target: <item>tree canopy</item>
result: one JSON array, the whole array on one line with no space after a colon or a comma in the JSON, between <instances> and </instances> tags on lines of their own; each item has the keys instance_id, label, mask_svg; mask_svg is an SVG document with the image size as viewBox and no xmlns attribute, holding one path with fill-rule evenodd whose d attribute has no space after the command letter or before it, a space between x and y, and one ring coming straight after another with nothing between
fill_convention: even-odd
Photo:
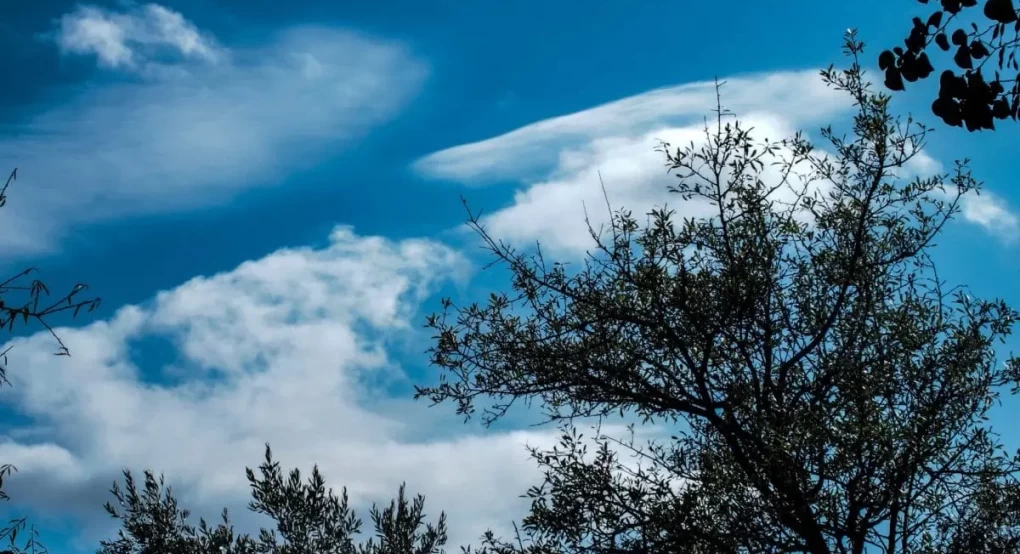
<instances>
[{"instance_id":1,"label":"tree canopy","mask_svg":"<svg viewBox=\"0 0 1020 554\"><path fill-rule=\"evenodd\" d=\"M440 554L447 538L445 514L440 514L435 524L425 522L424 497L406 498L404 485L400 486L397 497L385 508L372 507L370 514L376 536L359 544L354 541L363 524L350 507L346 488L338 495L326 488L324 479L316 466L306 481L302 481L300 471L295 468L286 476L267 445L264 460L256 472L246 467L252 498L248 509L271 518L276 528L262 528L256 537L235 531L224 508L220 522L214 527L201 518L197 527L188 523L190 512L180 507L170 487L150 471L144 471L144 483L140 486L129 471L124 471L124 487L115 483L112 490L117 504L108 503L105 510L122 524L116 540L102 541L99 554Z\"/></svg>"},{"instance_id":2,"label":"tree canopy","mask_svg":"<svg viewBox=\"0 0 1020 554\"><path fill-rule=\"evenodd\" d=\"M905 90L905 84L926 79L937 70L929 53L935 54L934 43L941 52L952 52L952 63L939 74L939 91L931 106L932 112L950 126L964 127L969 131L994 128L996 120L1016 119L1020 113L1020 68L1016 56L1020 41L1020 14L1012 0L941 0L930 4L939 6L925 18L914 17L903 46L897 46L879 53L878 64L884 75L884 85L891 90ZM975 8L983 4L980 16ZM917 0L927 6L930 0Z\"/></svg>"},{"instance_id":3,"label":"tree canopy","mask_svg":"<svg viewBox=\"0 0 1020 554\"><path fill-rule=\"evenodd\" d=\"M581 266L547 260L540 250L523 252L489 236L476 216L469 219L498 261L511 272L510 291L494 292L487 302L459 305L448 299L426 324L436 332L430 360L441 371L438 385L418 388L416 397L455 404L458 413L491 424L516 402L535 402L564 432L558 448L531 451L544 473L543 482L528 492L532 507L515 538L488 535L481 548L493 554L839 553L944 554L1020 552L1020 454L1005 451L986 419L1005 387L1017 392L1020 364L998 358L995 346L1009 334L1018 314L1002 301L979 299L942 281L930 254L937 237L958 210L960 198L980 188L963 161L947 174L910 177L910 160L924 148L925 127L890 114L888 95L871 90L858 60L864 46L851 33L846 42L851 68L821 72L825 83L850 95L857 109L848 137L828 127L821 131L825 152L800 135L777 142L763 141L720 109L702 144L662 149L678 181L669 189L684 201L709 204L712 217L680 217L666 207L653 210L646 225L626 210L615 211L607 236L592 229L595 245ZM646 442L600 432L585 440L577 430L578 421L630 414L659 434Z\"/></svg>"}]
</instances>

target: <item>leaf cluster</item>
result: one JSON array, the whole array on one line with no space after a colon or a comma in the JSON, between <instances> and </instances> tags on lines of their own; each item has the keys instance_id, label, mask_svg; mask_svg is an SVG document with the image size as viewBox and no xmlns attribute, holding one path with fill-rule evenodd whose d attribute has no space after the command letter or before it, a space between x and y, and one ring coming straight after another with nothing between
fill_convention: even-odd
<instances>
[{"instance_id":1,"label":"leaf cluster","mask_svg":"<svg viewBox=\"0 0 1020 554\"><path fill-rule=\"evenodd\" d=\"M952 68L945 69L939 76L939 92L931 106L932 112L950 126L964 127L969 131L995 128L995 120L1017 119L1020 112L1020 81L1016 78L1020 68L1016 56L1020 40L1020 15L1012 0L984 0L982 14L969 22L964 18L979 4L978 0L940 0L940 6L926 18L913 17L911 28L902 45L880 52L878 59L879 67L885 73L884 85L891 90L904 90L905 83L926 79L936 71L929 55L932 43L944 52L952 52ZM929 0L917 0L922 4L929 4Z\"/></svg>"}]
</instances>

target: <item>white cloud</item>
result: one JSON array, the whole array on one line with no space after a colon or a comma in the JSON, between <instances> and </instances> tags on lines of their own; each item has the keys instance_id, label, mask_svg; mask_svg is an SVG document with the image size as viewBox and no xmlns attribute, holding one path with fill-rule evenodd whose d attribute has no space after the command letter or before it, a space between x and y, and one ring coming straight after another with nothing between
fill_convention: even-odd
<instances>
[{"instance_id":1,"label":"white cloud","mask_svg":"<svg viewBox=\"0 0 1020 554\"><path fill-rule=\"evenodd\" d=\"M287 173L314 165L334 155L352 140L392 118L419 89L427 70L401 46L338 29L308 26L289 28L275 35L264 47L225 50L173 12L151 5L140 11L123 14L99 12L77 43L100 53L100 60L131 60L116 66L129 71L150 66L147 77L82 88L64 104L31 116L21 125L0 136L0 168L18 167L20 180L10 192L10 208L0 218L0 232L11 238L4 255L31 254L53 248L67 229L83 223L219 204L241 191L280 182ZM181 59L146 65L152 44L175 48ZM81 8L71 16L83 18L98 8ZM217 64L208 64L209 52L215 52Z\"/></svg>"},{"instance_id":2,"label":"white cloud","mask_svg":"<svg viewBox=\"0 0 1020 554\"><path fill-rule=\"evenodd\" d=\"M112 12L96 6L80 5L72 12L61 17L56 39L62 52L77 54L94 54L101 66L146 71L152 61L148 58L166 51L187 58L215 63L225 54L210 35L201 33L196 26L179 13L156 4L148 4L125 13Z\"/></svg>"},{"instance_id":3,"label":"white cloud","mask_svg":"<svg viewBox=\"0 0 1020 554\"><path fill-rule=\"evenodd\" d=\"M979 226L1005 243L1010 244L1014 243L1020 235L1020 219L1010 208L1005 199L998 195L985 189L979 193L971 192L963 196L960 200L960 214L966 222ZM908 179L917 176L923 178L944 172L944 166L925 152L919 152L908 164Z\"/></svg>"},{"instance_id":4,"label":"white cloud","mask_svg":"<svg viewBox=\"0 0 1020 554\"><path fill-rule=\"evenodd\" d=\"M428 155L415 163L416 170L429 177L455 180L468 184L483 184L494 180L523 177L555 167L563 149L580 146L600 137L637 137L655 129L674 127L700 126L704 117L711 116L717 100L714 82L698 82L654 90L567 115L546 119L489 139L453 147ZM795 127L824 120L847 107L845 96L825 86L816 70L748 75L723 79L722 96L724 108L742 115L758 112L783 114L784 121Z\"/></svg>"},{"instance_id":5,"label":"white cloud","mask_svg":"<svg viewBox=\"0 0 1020 554\"><path fill-rule=\"evenodd\" d=\"M901 177L905 179L911 179L916 177L927 178L943 172L943 165L937 160L933 158L926 152L922 150L914 154L904 165L905 172Z\"/></svg>"},{"instance_id":6,"label":"white cloud","mask_svg":"<svg viewBox=\"0 0 1020 554\"><path fill-rule=\"evenodd\" d=\"M483 218L482 222L493 236L519 244L527 244L537 240L549 251L567 255L582 253L594 246L584 220L586 215L594 230L609 230L610 210L627 209L640 219L654 207L665 205L677 211L679 217L712 216L711 205L696 199L687 202L668 192L668 185L676 183L676 178L666 171L664 154L655 150L661 140L676 146L702 142L704 135L702 127L693 125L688 127L663 128L643 135L596 138L582 148L563 150L559 165L548 179L534 183L515 193L512 205ZM782 136L791 129L783 122L762 114L741 118L745 124L770 137ZM765 172L779 178L778 169L766 166Z\"/></svg>"},{"instance_id":7,"label":"white cloud","mask_svg":"<svg viewBox=\"0 0 1020 554\"><path fill-rule=\"evenodd\" d=\"M978 225L1008 243L1014 242L1020 234L1020 221L1015 213L1010 211L1005 201L999 196L987 191L983 191L979 194L968 194L962 201L962 215L968 221Z\"/></svg>"},{"instance_id":8,"label":"white cloud","mask_svg":"<svg viewBox=\"0 0 1020 554\"><path fill-rule=\"evenodd\" d=\"M550 432L514 431L469 436L470 426L431 440L436 408L408 399L377 403L379 374L402 375L386 348L420 324L419 302L443 281L464 279L470 268L459 254L439 244L423 240L390 241L376 237L360 237L342 227L333 232L328 247L284 249L216 276L195 278L139 306L125 306L109 319L82 328L57 330L72 352L72 358L52 356L54 342L43 333L13 341L8 365L13 385L0 398L45 431L27 439L12 433L0 446L0 460L18 463L20 472L5 485L17 505L31 505L52 515L67 513L81 518L90 539L105 535L111 525L100 509L120 468L163 470L184 503L200 515L213 516L226 504L241 524L255 522L242 507L249 497L243 467L258 465L266 441L284 466L307 469L318 462L331 487L347 486L354 502L387 501L404 479L410 491L425 493L433 516L446 509L456 542L473 541L488 525L503 530L525 505L518 496L538 480L537 467L528 459L524 444L550 445L554 437ZM148 340L171 340L181 358L170 368L160 368L169 360L149 359L139 345ZM459 422L447 405L444 423Z\"/></svg>"},{"instance_id":9,"label":"white cloud","mask_svg":"<svg viewBox=\"0 0 1020 554\"><path fill-rule=\"evenodd\" d=\"M667 191L676 178L667 172L664 154L655 151L661 140L680 147L704 141L705 117L712 117L717 102L715 82L702 82L655 90L582 111L533 123L497 137L432 153L416 162L416 169L428 177L454 179L471 186L501 180L521 180L525 186L514 194L513 204L482 219L492 235L521 245L539 240L544 248L562 254L579 254L594 246L584 222L585 211L595 230L608 227L610 216L605 196L613 209L626 208L639 217L655 207L666 205L682 216L707 215L707 204L683 201ZM825 86L815 71L766 73L725 79L720 94L724 109L739 115L744 128L753 126L757 139L779 140L806 125L826 121L850 107L847 98Z\"/></svg>"},{"instance_id":10,"label":"white cloud","mask_svg":"<svg viewBox=\"0 0 1020 554\"><path fill-rule=\"evenodd\" d=\"M655 90L571 114L539 121L495 137L438 151L417 161L414 168L427 177L455 180L467 186L509 181L522 182L509 205L481 219L493 236L521 245L537 242L557 254L578 255L594 246L584 220L586 213L595 230L608 228L610 217L605 196L613 209L625 208L640 217L655 207L669 206L680 217L708 216L710 207L700 200L685 201L667 191L677 178L666 171L664 154L655 150L661 139L677 147L704 143L704 117L713 117L716 101L714 83L702 82ZM753 138L775 141L792 136L798 130L812 131L850 112L850 97L825 85L816 71L767 73L727 79L720 92L724 108L737 115L744 128L753 128ZM1004 237L1017 231L1017 220L997 198L986 194L981 197L969 195L964 200L963 218ZM942 170L940 163L921 151L905 167L900 177L925 176ZM766 165L762 175L766 181L779 179L777 168ZM789 196L790 189L779 191Z\"/></svg>"}]
</instances>

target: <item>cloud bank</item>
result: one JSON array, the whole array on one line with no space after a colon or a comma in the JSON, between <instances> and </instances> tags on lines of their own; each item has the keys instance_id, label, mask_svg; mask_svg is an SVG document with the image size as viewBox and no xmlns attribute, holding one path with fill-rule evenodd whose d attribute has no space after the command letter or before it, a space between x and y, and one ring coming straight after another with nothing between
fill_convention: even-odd
<instances>
[{"instance_id":1,"label":"cloud bank","mask_svg":"<svg viewBox=\"0 0 1020 554\"><path fill-rule=\"evenodd\" d=\"M405 479L410 491L426 494L432 515L448 511L454 542L471 543L488 527L505 530L525 505L518 496L539 479L536 466L528 459L524 444L548 446L555 437L547 431L515 431L474 435L451 416L457 431L437 438L433 413L424 402L388 399L382 385L407 376L388 351L422 321L418 305L442 283L465 279L471 267L456 251L427 240L392 241L355 235L350 228L337 227L326 247L284 249L220 274L192 279L142 305L121 307L111 318L81 328L57 330L73 354L70 358L53 356L54 341L44 333L12 341L8 365L13 387L0 394L0 401L32 421L0 441L0 459L22 470L5 485L19 506L31 506L45 514L77 517L91 546L111 529L100 505L110 498L107 490L122 468L163 470L185 506L193 507L197 515L214 516L227 505L243 529L252 517L243 507L249 497L243 467L258 465L266 441L284 466L309 469L317 462L332 487L348 486L353 502L387 501ZM171 343L176 361L151 345Z\"/></svg>"}]
</instances>

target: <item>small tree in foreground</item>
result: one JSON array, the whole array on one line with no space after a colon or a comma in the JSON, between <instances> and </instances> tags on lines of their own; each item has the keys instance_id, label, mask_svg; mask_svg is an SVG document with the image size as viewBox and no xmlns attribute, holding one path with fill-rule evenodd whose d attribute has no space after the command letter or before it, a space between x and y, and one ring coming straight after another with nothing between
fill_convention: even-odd
<instances>
[{"instance_id":1,"label":"small tree in foreground","mask_svg":"<svg viewBox=\"0 0 1020 554\"><path fill-rule=\"evenodd\" d=\"M496 257L511 269L513 293L494 293L487 304L458 307L449 301L427 323L436 333L431 362L441 369L439 384L416 391L434 402L452 401L467 418L483 400L482 421L492 424L515 402L539 400L548 417L565 428L559 448L531 451L545 473L544 482L527 493L534 501L517 537L508 541L488 533L482 549L501 554L812 553L963 554L1020 552L1020 457L1004 450L985 420L1002 387L1016 387L1020 364L996 360L995 344L1009 334L1017 314L1002 302L977 299L943 284L929 255L939 233L957 211L960 197L979 188L962 162L950 174L905 180L908 161L923 148L924 128L892 117L886 95L872 92L857 61L863 47L850 33L845 44L853 65L846 71L823 70L824 82L851 95L857 110L850 138L822 129L831 154L820 153L800 135L778 143L757 143L746 128L718 117L703 146L666 151L681 199L709 202L715 216L678 221L667 208L655 210L644 227L627 211L616 212L607 240L595 233L597 248L577 270L520 252L489 237L473 216L471 221ZM596 433L593 456L573 428L574 418L634 414L673 433L647 443Z\"/></svg>"},{"instance_id":2,"label":"small tree in foreground","mask_svg":"<svg viewBox=\"0 0 1020 554\"><path fill-rule=\"evenodd\" d=\"M360 544L354 543L354 536L360 532L361 522L349 506L345 488L338 497L327 487L316 466L307 481L302 482L299 470L295 469L285 476L267 444L264 462L258 468L259 474L246 468L252 496L248 509L274 519L275 529L261 529L256 537L235 533L224 508L219 525L212 527L203 518L197 527L188 524L189 511L180 508L170 488L148 471L144 472L144 483L140 489L129 470L124 472L124 489L115 483L112 490L117 505L106 504L106 510L123 524L115 541L101 541L100 554L440 554L447 538L445 514L441 513L435 525L425 522L424 497L406 498L403 485L399 488L398 497L382 510L373 505L370 513L376 536Z\"/></svg>"}]
</instances>

